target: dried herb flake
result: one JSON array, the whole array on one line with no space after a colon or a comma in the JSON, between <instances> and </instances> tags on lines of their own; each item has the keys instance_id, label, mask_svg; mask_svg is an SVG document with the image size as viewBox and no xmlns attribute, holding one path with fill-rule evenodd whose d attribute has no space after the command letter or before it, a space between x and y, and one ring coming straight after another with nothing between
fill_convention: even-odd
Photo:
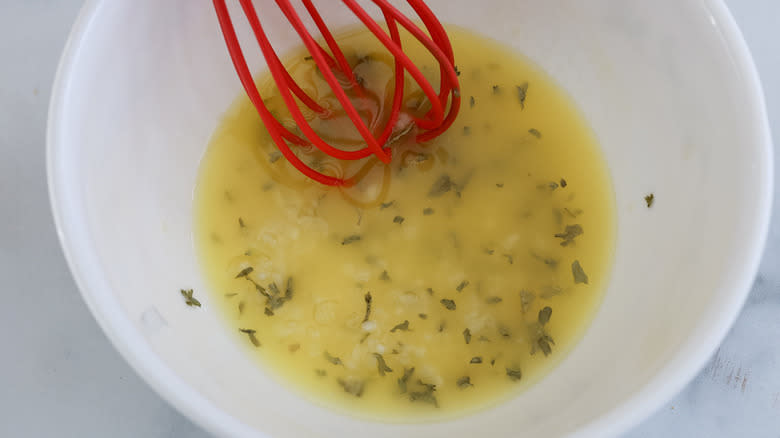
<instances>
[{"instance_id":1,"label":"dried herb flake","mask_svg":"<svg viewBox=\"0 0 780 438\"><path fill-rule=\"evenodd\" d=\"M472 336L470 329L466 328L463 332L463 336L466 344L470 344Z\"/></svg>"},{"instance_id":2,"label":"dried herb flake","mask_svg":"<svg viewBox=\"0 0 780 438\"><path fill-rule=\"evenodd\" d=\"M378 371L380 375L381 376L385 376L386 372L393 372L393 371L386 363L382 355L378 353L373 353L374 357L376 358Z\"/></svg>"},{"instance_id":3,"label":"dried herb flake","mask_svg":"<svg viewBox=\"0 0 780 438\"><path fill-rule=\"evenodd\" d=\"M255 334L256 334L256 330L252 329L247 329L239 328L239 331L247 335L251 343L256 347L260 347L261 345Z\"/></svg>"},{"instance_id":4,"label":"dried herb flake","mask_svg":"<svg viewBox=\"0 0 780 438\"><path fill-rule=\"evenodd\" d=\"M456 308L456 304L453 300L449 299L441 299L440 302L443 306L449 310L455 310Z\"/></svg>"},{"instance_id":5,"label":"dried herb flake","mask_svg":"<svg viewBox=\"0 0 780 438\"><path fill-rule=\"evenodd\" d=\"M324 358L329 362L334 365L344 365L339 357L335 357L331 355L326 351L324 353Z\"/></svg>"},{"instance_id":6,"label":"dried herb flake","mask_svg":"<svg viewBox=\"0 0 780 438\"><path fill-rule=\"evenodd\" d=\"M579 261L575 260L572 264L572 272L574 279L575 284L583 283L588 285L588 277L581 266Z\"/></svg>"},{"instance_id":7,"label":"dried herb flake","mask_svg":"<svg viewBox=\"0 0 780 438\"><path fill-rule=\"evenodd\" d=\"M201 303L193 295L193 289L181 289L180 294L184 297L186 305L192 307L201 307Z\"/></svg>"},{"instance_id":8,"label":"dried herb flake","mask_svg":"<svg viewBox=\"0 0 780 438\"><path fill-rule=\"evenodd\" d=\"M518 381L521 379L522 375L521 370L518 368L506 368L506 375L513 381Z\"/></svg>"},{"instance_id":9,"label":"dried herb flake","mask_svg":"<svg viewBox=\"0 0 780 438\"><path fill-rule=\"evenodd\" d=\"M527 97L527 93L529 85L528 82L523 82L522 84L516 87L518 99L521 106L521 110L525 108L525 102Z\"/></svg>"},{"instance_id":10,"label":"dried herb flake","mask_svg":"<svg viewBox=\"0 0 780 438\"><path fill-rule=\"evenodd\" d=\"M410 321L406 320L402 323L400 323L394 326L389 332L393 333L400 330L401 331L409 331L409 322Z\"/></svg>"},{"instance_id":11,"label":"dried herb flake","mask_svg":"<svg viewBox=\"0 0 780 438\"><path fill-rule=\"evenodd\" d=\"M459 378L456 383L458 387L458 388L463 389L473 386L473 385L470 380L470 376L464 376L460 378Z\"/></svg>"},{"instance_id":12,"label":"dried herb flake","mask_svg":"<svg viewBox=\"0 0 780 438\"><path fill-rule=\"evenodd\" d=\"M555 234L554 237L562 239L561 246L567 246L574 242L575 238L583 234L583 230L580 224L576 224L572 225L566 225L564 232Z\"/></svg>"},{"instance_id":13,"label":"dried herb flake","mask_svg":"<svg viewBox=\"0 0 780 438\"><path fill-rule=\"evenodd\" d=\"M549 306L546 306L540 310L538 316L538 320L539 324L543 326L544 325L548 322L551 316L552 310Z\"/></svg>"},{"instance_id":14,"label":"dried herb flake","mask_svg":"<svg viewBox=\"0 0 780 438\"><path fill-rule=\"evenodd\" d=\"M363 238L359 235L355 234L356 235L351 235L344 238L342 242L342 245L347 245L361 240Z\"/></svg>"},{"instance_id":15,"label":"dried herb flake","mask_svg":"<svg viewBox=\"0 0 780 438\"><path fill-rule=\"evenodd\" d=\"M364 391L364 387L365 385L364 381L355 378L351 378L347 380L339 378L337 381L340 386L344 389L344 391L356 397L361 397Z\"/></svg>"},{"instance_id":16,"label":"dried herb flake","mask_svg":"<svg viewBox=\"0 0 780 438\"><path fill-rule=\"evenodd\" d=\"M372 306L372 297L370 292L367 292L364 298L366 305L366 309L364 317L363 322L367 322L369 320L371 312Z\"/></svg>"},{"instance_id":17,"label":"dried herb flake","mask_svg":"<svg viewBox=\"0 0 780 438\"><path fill-rule=\"evenodd\" d=\"M432 186L428 193L428 197L438 197L451 190L453 185L453 184L448 174L444 174L437 179Z\"/></svg>"},{"instance_id":18,"label":"dried herb flake","mask_svg":"<svg viewBox=\"0 0 780 438\"><path fill-rule=\"evenodd\" d=\"M245 268L236 275L235 279L246 277L255 270L254 269L252 266Z\"/></svg>"},{"instance_id":19,"label":"dried herb flake","mask_svg":"<svg viewBox=\"0 0 780 438\"><path fill-rule=\"evenodd\" d=\"M405 367L403 376L397 380L400 391L403 394L407 392L407 383L415 371L414 367L406 369Z\"/></svg>"}]
</instances>

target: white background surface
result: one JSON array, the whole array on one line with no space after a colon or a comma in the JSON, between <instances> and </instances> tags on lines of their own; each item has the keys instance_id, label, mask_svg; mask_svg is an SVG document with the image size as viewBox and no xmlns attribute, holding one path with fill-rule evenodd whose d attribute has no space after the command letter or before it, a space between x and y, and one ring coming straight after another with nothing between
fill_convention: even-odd
<instances>
[{"instance_id":1,"label":"white background surface","mask_svg":"<svg viewBox=\"0 0 780 438\"><path fill-rule=\"evenodd\" d=\"M164 403L127 366L110 345L83 304L68 271L57 242L48 205L44 163L45 127L49 92L60 51L80 4L79 0L0 0L0 285L0 346L0 437L97 436L128 437L197 437L206 435ZM626 436L631 437L747 436L780 438L780 280L780 218L776 213L761 271L739 320L711 362L682 393ZM728 2L754 54L764 85L775 142L780 144L780 0L732 0ZM780 211L777 193L774 212Z\"/></svg>"}]
</instances>

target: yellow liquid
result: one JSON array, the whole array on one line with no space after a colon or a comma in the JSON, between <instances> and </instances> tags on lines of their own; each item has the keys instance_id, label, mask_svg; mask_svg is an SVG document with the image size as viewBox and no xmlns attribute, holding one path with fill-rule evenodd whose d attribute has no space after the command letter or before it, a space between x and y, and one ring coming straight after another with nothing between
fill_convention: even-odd
<instances>
[{"instance_id":1,"label":"yellow liquid","mask_svg":"<svg viewBox=\"0 0 780 438\"><path fill-rule=\"evenodd\" d=\"M482 409L520 392L549 372L580 338L594 314L606 285L614 242L615 218L611 181L593 133L566 94L538 68L509 49L459 29L450 29L462 88L463 106L454 125L442 136L423 146L399 139L391 165L374 164L357 185L349 189L328 188L301 176L276 150L248 99L240 97L217 129L202 163L196 195L196 240L205 273L232 329L267 371L314 402L369 418L397 421L427 421ZM392 62L366 33L351 33L339 40L375 98L372 116L380 125L391 90ZM286 64L298 82L320 102L334 102L313 64L298 53ZM271 110L292 125L268 74L259 77L260 90ZM307 112L315 128L348 147L357 145L348 129L334 129L343 120L324 125ZM438 70L423 49L407 41L406 51L436 85ZM352 174L361 163L324 162L314 153L315 166L335 174ZM527 83L526 99L521 103L517 86ZM418 92L404 102L410 107L419 103ZM366 294L371 293L371 314L366 318ZM285 299L288 279L292 279L291 298Z\"/></svg>"}]
</instances>

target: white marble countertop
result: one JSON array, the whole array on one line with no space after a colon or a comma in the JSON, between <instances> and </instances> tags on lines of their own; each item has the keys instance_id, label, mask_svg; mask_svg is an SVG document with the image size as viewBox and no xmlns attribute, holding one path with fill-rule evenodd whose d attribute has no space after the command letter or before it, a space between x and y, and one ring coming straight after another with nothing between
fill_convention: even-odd
<instances>
[{"instance_id":1,"label":"white marble countertop","mask_svg":"<svg viewBox=\"0 0 780 438\"><path fill-rule=\"evenodd\" d=\"M4 346L0 369L0 437L96 436L129 437L201 437L207 435L167 405L131 370L105 338L81 299L58 246L48 202L44 161L45 129L49 94L58 58L81 2L77 0L1 0L0 5L0 278L4 287L0 292L0 345ZM626 437L780 437L780 222L780 191L776 189L774 218L764 259L750 296L735 326L709 364L687 388ZM753 52L764 85L775 144L780 144L780 0L732 0L728 2Z\"/></svg>"}]
</instances>

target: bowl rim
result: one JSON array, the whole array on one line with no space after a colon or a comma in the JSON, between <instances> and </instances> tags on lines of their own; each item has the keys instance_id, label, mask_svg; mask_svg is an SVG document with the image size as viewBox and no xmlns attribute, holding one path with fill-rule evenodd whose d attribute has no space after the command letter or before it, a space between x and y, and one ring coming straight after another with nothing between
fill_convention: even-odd
<instances>
[{"instance_id":1,"label":"bowl rim","mask_svg":"<svg viewBox=\"0 0 780 438\"><path fill-rule=\"evenodd\" d=\"M104 276L94 268L96 255L88 249L88 232L75 213L68 213L67 193L58 182L61 175L57 164L61 157L60 134L71 76L83 42L88 36L100 8L109 2L101 0L86 0L73 25L61 56L53 83L48 113L46 137L46 162L49 197L57 235L66 260L78 289L96 321L120 355L155 392L200 427L217 436L268 436L223 411L177 376L159 357L125 314L118 301L99 291L111 290ZM773 147L762 85L750 51L731 13L723 0L706 0L705 6L731 54L736 69L743 74L745 95L749 109L755 116L753 122L760 155L756 161L764 178L759 186L757 210L744 250L748 256L738 277L731 286L735 291L723 305L715 325L700 336L696 343L664 366L638 391L627 398L622 404L587 422L569 436L588 437L615 436L626 431L648 417L687 385L706 364L735 322L749 293L762 256L769 229L772 205L774 173Z\"/></svg>"}]
</instances>

